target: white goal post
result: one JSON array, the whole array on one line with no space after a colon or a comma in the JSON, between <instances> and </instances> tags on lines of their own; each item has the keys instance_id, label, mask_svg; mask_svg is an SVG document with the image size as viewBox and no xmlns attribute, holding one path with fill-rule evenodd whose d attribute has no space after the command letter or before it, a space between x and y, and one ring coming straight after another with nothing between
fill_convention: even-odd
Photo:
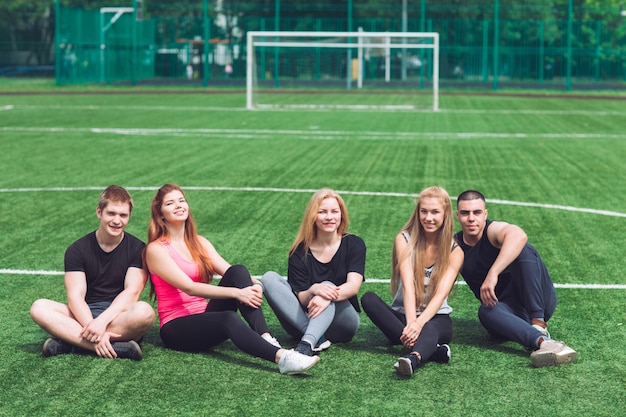
<instances>
[{"instance_id":1,"label":"white goal post","mask_svg":"<svg viewBox=\"0 0 626 417\"><path fill-rule=\"evenodd\" d=\"M314 88L319 85L332 86L350 90L355 87L357 91L367 90L373 85L381 86L406 95L423 88L427 79L428 88L432 88L432 111L439 111L438 93L439 85L439 34L428 32L359 32L307 32L285 31L251 31L247 33L247 66L246 81L247 99L246 108L251 109L271 107L297 107L298 105L287 105L276 99L273 103L261 104L257 101L260 93L275 89L279 93L285 83L302 91L303 85ZM337 107L376 108L374 103L336 104L323 107ZM312 108L318 105L303 103L299 107ZM400 108L411 108L412 104L399 104ZM413 72L407 77L407 67Z\"/></svg>"},{"instance_id":2,"label":"white goal post","mask_svg":"<svg viewBox=\"0 0 626 417\"><path fill-rule=\"evenodd\" d=\"M100 79L103 84L106 80L106 56L105 51L107 46L106 43L106 33L117 21L124 13L134 13L134 8L130 7L103 7L99 9L100 15ZM114 14L110 21L107 24L104 17L108 14Z\"/></svg>"}]
</instances>

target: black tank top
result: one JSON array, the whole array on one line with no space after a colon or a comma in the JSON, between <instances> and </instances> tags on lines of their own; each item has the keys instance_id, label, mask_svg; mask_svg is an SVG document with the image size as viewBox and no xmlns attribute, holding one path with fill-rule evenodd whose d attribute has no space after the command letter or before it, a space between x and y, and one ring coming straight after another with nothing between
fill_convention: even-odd
<instances>
[{"instance_id":1,"label":"black tank top","mask_svg":"<svg viewBox=\"0 0 626 417\"><path fill-rule=\"evenodd\" d=\"M501 250L492 245L489 241L487 231L492 221L487 220L481 239L473 246L466 244L463 240L463 236L462 231L458 232L455 236L458 243L464 252L464 261L461 274L468 285L473 292L476 298L480 299L480 288L488 272ZM495 291L497 297L507 287L510 280L506 279L499 279ZM508 268L500 274L500 277L508 273Z\"/></svg>"}]
</instances>

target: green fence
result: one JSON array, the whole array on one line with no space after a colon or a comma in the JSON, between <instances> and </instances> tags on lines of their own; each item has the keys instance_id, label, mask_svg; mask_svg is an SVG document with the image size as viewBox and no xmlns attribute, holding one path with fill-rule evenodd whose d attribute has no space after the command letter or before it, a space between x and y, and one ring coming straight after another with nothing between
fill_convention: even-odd
<instances>
[{"instance_id":1,"label":"green fence","mask_svg":"<svg viewBox=\"0 0 626 417\"><path fill-rule=\"evenodd\" d=\"M177 82L203 85L244 84L246 65L245 33L250 30L345 31L385 31L438 32L440 36L440 86L476 86L496 89L506 86L522 86L560 88L607 88L622 87L626 81L626 24L617 8L590 9L561 6L542 7L539 1L536 6L500 7L498 0L472 6L432 5L423 0L403 11L396 3L382 11L375 4L350 2L332 5L268 2L219 9L213 1L185 1L185 7L176 7L176 2L143 2L143 8L119 14L112 9L97 8L90 10L66 7L57 0L55 30L55 73L58 84L99 82L162 83ZM273 55L267 54L266 71L261 77L279 78L281 66L271 62ZM309 71L323 77L323 68ZM136 0L127 2L127 7L138 6Z\"/></svg>"},{"instance_id":2,"label":"green fence","mask_svg":"<svg viewBox=\"0 0 626 417\"><path fill-rule=\"evenodd\" d=\"M154 50L155 46L154 20L137 20L131 8L108 8L100 10L84 10L65 8L59 10L56 28L56 49L55 71L58 84L129 81L155 78Z\"/></svg>"}]
</instances>

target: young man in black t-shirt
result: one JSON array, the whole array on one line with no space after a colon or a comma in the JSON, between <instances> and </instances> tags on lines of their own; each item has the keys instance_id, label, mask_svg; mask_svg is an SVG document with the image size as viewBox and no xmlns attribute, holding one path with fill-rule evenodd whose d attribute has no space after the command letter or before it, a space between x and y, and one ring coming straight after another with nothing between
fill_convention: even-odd
<instances>
[{"instance_id":1,"label":"young man in black t-shirt","mask_svg":"<svg viewBox=\"0 0 626 417\"><path fill-rule=\"evenodd\" d=\"M155 317L153 308L146 302L138 301L148 279L142 267L142 252L145 245L141 240L125 232L133 206L132 198L124 188L113 185L102 191L96 213L100 223L98 229L79 239L66 250L64 283L66 288L68 304L46 299L36 300L29 311L33 320L52 336L43 345L43 356L53 356L82 350L91 351L103 358L124 358L140 360L142 356L141 348L137 342L152 327Z\"/></svg>"}]
</instances>

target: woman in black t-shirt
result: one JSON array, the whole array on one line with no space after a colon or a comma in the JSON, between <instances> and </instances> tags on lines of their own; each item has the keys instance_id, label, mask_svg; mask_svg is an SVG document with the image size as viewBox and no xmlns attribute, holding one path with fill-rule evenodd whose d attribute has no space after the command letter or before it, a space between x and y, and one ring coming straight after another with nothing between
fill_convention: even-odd
<instances>
[{"instance_id":1,"label":"woman in black t-shirt","mask_svg":"<svg viewBox=\"0 0 626 417\"><path fill-rule=\"evenodd\" d=\"M361 238L347 233L349 220L346 206L342 198L333 190L325 188L316 192L309 201L299 230L289 252L288 282L275 272L268 272L261 278L266 298L282 325L292 336L300 341L295 350L304 354L310 355L329 347L331 342L346 342L351 340L355 335L360 323L359 313L360 309L356 296L364 279L364 272L366 252L365 244Z\"/></svg>"}]
</instances>

